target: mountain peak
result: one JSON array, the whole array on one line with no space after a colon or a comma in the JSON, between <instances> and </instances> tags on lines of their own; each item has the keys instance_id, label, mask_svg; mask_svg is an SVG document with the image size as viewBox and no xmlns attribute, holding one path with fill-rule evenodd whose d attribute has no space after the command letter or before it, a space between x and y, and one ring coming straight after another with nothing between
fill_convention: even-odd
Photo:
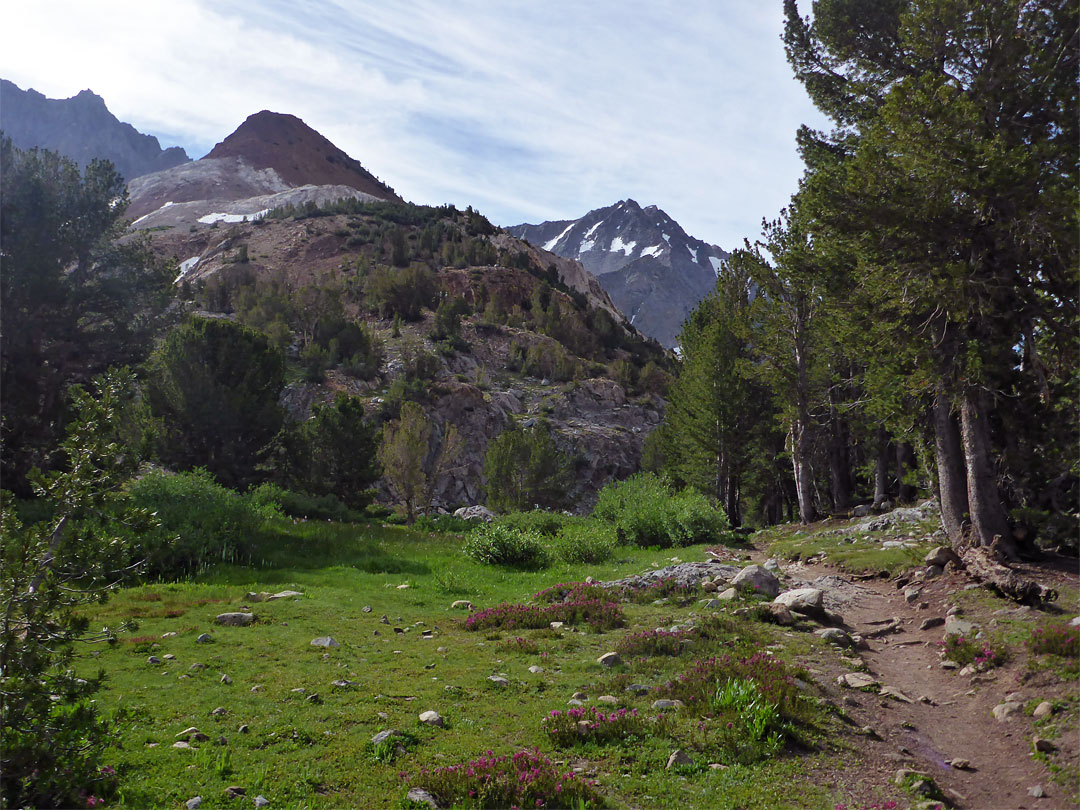
<instances>
[{"instance_id":1,"label":"mountain peak","mask_svg":"<svg viewBox=\"0 0 1080 810\"><path fill-rule=\"evenodd\" d=\"M354 159L296 116L264 110L250 116L231 134L218 144L205 157L209 159L237 157L257 169L272 168L289 185L345 185L377 197L399 200L392 190L376 178Z\"/></svg>"}]
</instances>

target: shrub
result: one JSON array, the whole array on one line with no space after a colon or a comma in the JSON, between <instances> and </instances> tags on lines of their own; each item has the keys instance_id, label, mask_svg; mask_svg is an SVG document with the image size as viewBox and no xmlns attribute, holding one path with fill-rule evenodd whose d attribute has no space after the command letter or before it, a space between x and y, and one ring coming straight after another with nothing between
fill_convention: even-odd
<instances>
[{"instance_id":1,"label":"shrub","mask_svg":"<svg viewBox=\"0 0 1080 810\"><path fill-rule=\"evenodd\" d=\"M578 601L584 599L610 599L608 591L598 584L582 582L574 582L570 583L561 583L550 587L534 594L533 600L548 603L554 603L574 600Z\"/></svg>"},{"instance_id":2,"label":"shrub","mask_svg":"<svg viewBox=\"0 0 1080 810\"><path fill-rule=\"evenodd\" d=\"M637 655L656 656L660 655L673 656L681 654L687 647L682 642L687 639L687 634L659 629L641 631L623 637L615 646L617 652L625 656L633 656Z\"/></svg>"},{"instance_id":3,"label":"shrub","mask_svg":"<svg viewBox=\"0 0 1080 810\"><path fill-rule=\"evenodd\" d=\"M261 503L221 486L204 468L171 476L161 472L153 472L133 482L129 491L133 505L157 514L159 525L135 539L147 562L147 575L173 579L204 570L216 562L247 564L256 546L259 532L265 520L277 514L276 507L265 501Z\"/></svg>"},{"instance_id":4,"label":"shrub","mask_svg":"<svg viewBox=\"0 0 1080 810\"><path fill-rule=\"evenodd\" d=\"M429 532L461 534L469 533L478 526L475 522L451 515L420 515L413 526L416 530Z\"/></svg>"},{"instance_id":5,"label":"shrub","mask_svg":"<svg viewBox=\"0 0 1080 810\"><path fill-rule=\"evenodd\" d=\"M996 667L1003 663L1007 656L1004 648L997 648L988 641L971 639L955 634L951 634L939 643L944 653L945 657L962 665L973 664L978 667L985 668Z\"/></svg>"},{"instance_id":6,"label":"shrub","mask_svg":"<svg viewBox=\"0 0 1080 810\"><path fill-rule=\"evenodd\" d=\"M531 506L559 507L566 499L566 493L570 483L570 459L556 446L546 422L542 420L535 425L524 430L512 426L490 442L485 453L484 468L489 507L500 511L527 509Z\"/></svg>"},{"instance_id":7,"label":"shrub","mask_svg":"<svg viewBox=\"0 0 1080 810\"><path fill-rule=\"evenodd\" d=\"M729 762L749 764L774 756L783 748L785 734L791 725L783 720L778 704L769 700L764 696L761 685L755 680L747 678L731 678L718 687L710 703L710 708L718 717L714 741L724 753Z\"/></svg>"},{"instance_id":8,"label":"shrub","mask_svg":"<svg viewBox=\"0 0 1080 810\"><path fill-rule=\"evenodd\" d=\"M575 599L545 606L504 603L470 615L465 621L465 630L472 631L491 629L513 630L518 629L538 629L548 627L552 621L560 621L570 625L586 623L594 630L601 631L623 626L626 618L617 604L600 599Z\"/></svg>"},{"instance_id":9,"label":"shrub","mask_svg":"<svg viewBox=\"0 0 1080 810\"><path fill-rule=\"evenodd\" d=\"M484 756L466 763L428 770L424 769L414 778L402 775L413 785L424 789L434 796L439 806L481 810L489 808L532 807L578 809L602 806L603 802L592 781L586 780L552 762L534 750L520 751L512 756L496 756L490 751Z\"/></svg>"},{"instance_id":10,"label":"shrub","mask_svg":"<svg viewBox=\"0 0 1080 810\"><path fill-rule=\"evenodd\" d=\"M511 512L499 517L497 521L500 525L522 531L529 531L549 537L555 537L560 531L570 518L557 512L541 510Z\"/></svg>"},{"instance_id":11,"label":"shrub","mask_svg":"<svg viewBox=\"0 0 1080 810\"><path fill-rule=\"evenodd\" d=\"M317 496L286 489L271 483L265 483L250 491L250 497L257 508L262 509L266 507L276 509L288 517L323 520L331 520L337 522L352 522L363 519L364 515L350 509L331 493Z\"/></svg>"},{"instance_id":12,"label":"shrub","mask_svg":"<svg viewBox=\"0 0 1080 810\"><path fill-rule=\"evenodd\" d=\"M544 568L549 562L549 554L543 538L537 533L519 530L497 523L489 523L478 527L471 533L464 547L465 553L477 562L530 569Z\"/></svg>"},{"instance_id":13,"label":"shrub","mask_svg":"<svg viewBox=\"0 0 1080 810\"><path fill-rule=\"evenodd\" d=\"M652 473L642 473L602 488L592 516L613 523L621 540L632 545L670 547L696 543L721 541L729 530L727 518L722 510L714 506L703 496L688 489L674 494L665 481Z\"/></svg>"},{"instance_id":14,"label":"shrub","mask_svg":"<svg viewBox=\"0 0 1080 810\"><path fill-rule=\"evenodd\" d=\"M1080 658L1080 627L1061 624L1052 624L1036 628L1027 643L1030 653L1035 655L1050 654L1066 658Z\"/></svg>"},{"instance_id":15,"label":"shrub","mask_svg":"<svg viewBox=\"0 0 1080 810\"><path fill-rule=\"evenodd\" d=\"M544 731L555 746L564 747L587 743L605 744L621 742L628 739L644 737L648 733L649 725L646 719L639 716L637 710L622 708L606 713L592 707L576 707L565 711L553 711L540 722Z\"/></svg>"},{"instance_id":16,"label":"shrub","mask_svg":"<svg viewBox=\"0 0 1080 810\"><path fill-rule=\"evenodd\" d=\"M569 522L562 528L554 545L554 552L564 561L573 564L598 564L611 559L617 546L617 536L613 526L597 521L590 520Z\"/></svg>"},{"instance_id":17,"label":"shrub","mask_svg":"<svg viewBox=\"0 0 1080 810\"><path fill-rule=\"evenodd\" d=\"M499 642L497 646L500 651L527 654L538 654L540 650L538 643L531 639L520 637L512 637Z\"/></svg>"}]
</instances>

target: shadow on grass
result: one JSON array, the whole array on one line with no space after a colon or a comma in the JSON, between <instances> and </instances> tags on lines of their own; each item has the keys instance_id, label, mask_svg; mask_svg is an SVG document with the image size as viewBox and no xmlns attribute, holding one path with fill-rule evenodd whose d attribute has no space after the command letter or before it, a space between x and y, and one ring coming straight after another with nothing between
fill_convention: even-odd
<instances>
[{"instance_id":1,"label":"shadow on grass","mask_svg":"<svg viewBox=\"0 0 1080 810\"><path fill-rule=\"evenodd\" d=\"M414 539L406 529L375 524L344 524L312 521L295 523L287 520L271 522L264 528L252 567L260 569L260 579L273 582L273 569L321 569L335 567L350 568L368 573L407 574L419 575L432 573L430 566L419 560L403 556L387 547ZM282 575L288 578L288 570L282 570Z\"/></svg>"}]
</instances>

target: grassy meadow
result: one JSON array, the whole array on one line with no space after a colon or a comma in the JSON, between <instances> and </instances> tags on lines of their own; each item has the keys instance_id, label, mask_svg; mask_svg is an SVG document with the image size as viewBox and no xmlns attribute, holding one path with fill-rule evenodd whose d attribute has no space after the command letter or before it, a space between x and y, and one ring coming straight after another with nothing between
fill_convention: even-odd
<instances>
[{"instance_id":1,"label":"grassy meadow","mask_svg":"<svg viewBox=\"0 0 1080 810\"><path fill-rule=\"evenodd\" d=\"M204 807L241 806L261 794L275 807L407 807L406 793L429 770L533 748L575 779L593 781L592 804L616 807L831 807L829 788L816 787L804 775L835 760L842 742L829 740L836 725L803 678L800 695L781 698L793 718L765 718L760 751L741 750L726 722L752 722L755 703L695 705L662 716L650 706L660 693L634 694L627 685L659 686L715 655L808 660L825 650L813 636L725 613L708 638L697 635L676 654L650 654L651 635L617 667L605 669L596 660L633 633L705 619L700 593L672 595L658 603L621 600L626 626L595 633L586 623L556 630L466 629L467 610L450 608L454 600L469 600L480 610L505 602L530 602L533 594L557 583L622 577L671 562L705 560L704 546L659 550L620 546L611 562L586 566L559 563L535 572L478 564L463 554L461 535L421 532L403 527L278 519L271 521L253 567L220 565L185 582L145 584L123 590L91 613L92 626L137 622L112 646L95 648L79 658L88 673L103 667L109 680L96 699L103 710L126 710L127 720L104 761L119 775L121 807L178 807L198 795ZM569 740L549 732L541 721L579 692L587 693L583 711L638 713L619 739L587 734ZM247 627L217 627L215 615L249 607L257 620ZM301 597L251 603L246 593L300 590ZM209 739L174 749L179 734L194 726ZM391 745L373 746L371 736L389 728L403 732ZM445 720L442 728L420 724L418 715L435 710ZM675 749L686 750L691 762L666 768ZM312 647L312 639L330 635L340 647ZM230 785L245 788L243 801L225 795ZM480 800L464 794L453 801L461 807ZM597 703L600 695L612 695L618 704ZM563 806L553 794L547 806ZM211 643L195 641L207 632Z\"/></svg>"}]
</instances>

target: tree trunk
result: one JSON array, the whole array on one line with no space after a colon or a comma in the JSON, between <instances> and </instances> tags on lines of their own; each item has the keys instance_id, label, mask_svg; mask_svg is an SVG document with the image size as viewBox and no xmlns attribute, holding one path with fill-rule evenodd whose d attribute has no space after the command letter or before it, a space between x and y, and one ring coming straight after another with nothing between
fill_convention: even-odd
<instances>
[{"instance_id":1,"label":"tree trunk","mask_svg":"<svg viewBox=\"0 0 1080 810\"><path fill-rule=\"evenodd\" d=\"M973 544L984 547L993 546L1008 559L1014 560L1018 559L1016 548L998 490L991 457L991 441L985 393L977 389L969 388L965 393L961 410L962 437L967 474L967 497L970 517L973 528Z\"/></svg>"},{"instance_id":2,"label":"tree trunk","mask_svg":"<svg viewBox=\"0 0 1080 810\"><path fill-rule=\"evenodd\" d=\"M994 557L992 548L980 547L965 548L960 556L967 573L977 579L987 582L1003 594L1020 602L1035 604L1054 601L1059 597L1056 591L1032 580L1025 579L1011 569L997 561Z\"/></svg>"},{"instance_id":3,"label":"tree trunk","mask_svg":"<svg viewBox=\"0 0 1080 810\"><path fill-rule=\"evenodd\" d=\"M908 442L901 442L896 445L896 455L898 490L898 502L909 503L915 499L918 490L910 484L904 482L908 471L914 468L915 457L914 450Z\"/></svg>"},{"instance_id":4,"label":"tree trunk","mask_svg":"<svg viewBox=\"0 0 1080 810\"><path fill-rule=\"evenodd\" d=\"M879 427L877 431L878 446L875 470L875 485L873 507L878 510L887 497L888 492L889 452L890 446L888 434L884 427Z\"/></svg>"},{"instance_id":5,"label":"tree trunk","mask_svg":"<svg viewBox=\"0 0 1080 810\"><path fill-rule=\"evenodd\" d=\"M960 553L963 544L967 515L967 500L964 458L959 429L947 396L938 392L933 401L933 421L935 440L935 456L938 484L938 493L943 525L952 546Z\"/></svg>"},{"instance_id":6,"label":"tree trunk","mask_svg":"<svg viewBox=\"0 0 1080 810\"><path fill-rule=\"evenodd\" d=\"M804 523L811 523L816 517L814 508L813 493L813 478L810 462L810 452L811 442L810 431L806 425L797 421L792 426L790 433L793 469L800 520Z\"/></svg>"},{"instance_id":7,"label":"tree trunk","mask_svg":"<svg viewBox=\"0 0 1080 810\"><path fill-rule=\"evenodd\" d=\"M849 431L846 421L837 416L834 409L831 421L831 438L829 452L832 503L834 512L839 513L844 512L849 508L851 500L851 480L849 458Z\"/></svg>"}]
</instances>

